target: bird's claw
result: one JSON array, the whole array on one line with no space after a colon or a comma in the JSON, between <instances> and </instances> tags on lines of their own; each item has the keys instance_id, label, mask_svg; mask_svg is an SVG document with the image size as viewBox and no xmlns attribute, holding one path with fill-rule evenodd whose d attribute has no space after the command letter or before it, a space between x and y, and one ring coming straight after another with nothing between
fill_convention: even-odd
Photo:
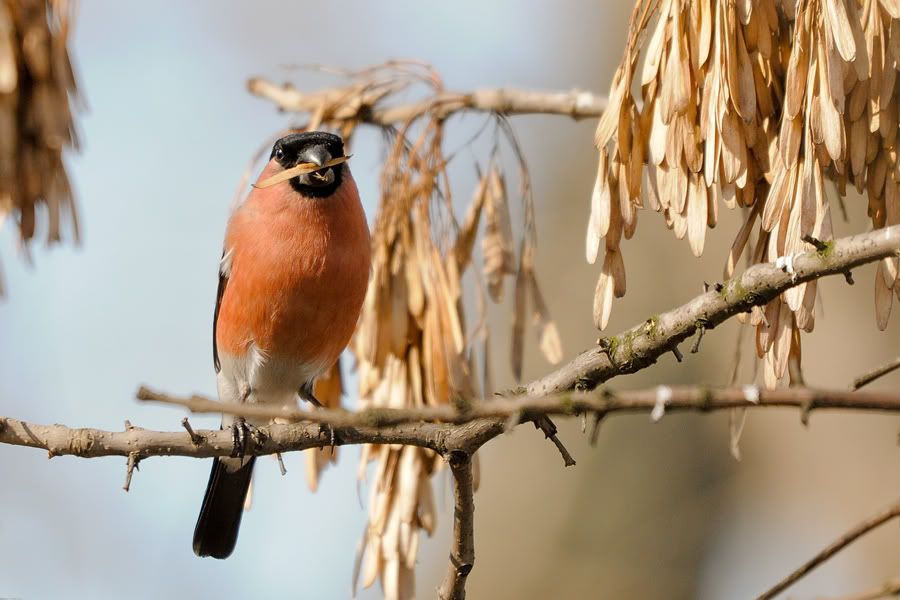
<instances>
[{"instance_id":1,"label":"bird's claw","mask_svg":"<svg viewBox=\"0 0 900 600\"><path fill-rule=\"evenodd\" d=\"M329 444L333 451L335 444L335 432L333 426L327 423L319 423L319 429L320 433L327 431L329 436Z\"/></svg>"},{"instance_id":2,"label":"bird's claw","mask_svg":"<svg viewBox=\"0 0 900 600\"><path fill-rule=\"evenodd\" d=\"M262 439L262 433L259 428L246 422L245 418L241 417L237 417L231 426L233 446L231 456L243 459L250 449L251 441L258 442Z\"/></svg>"},{"instance_id":3,"label":"bird's claw","mask_svg":"<svg viewBox=\"0 0 900 600\"><path fill-rule=\"evenodd\" d=\"M318 409L323 409L324 407L314 394L312 384L309 383L302 386L301 387L298 392L299 397L305 401L308 402ZM329 436L329 444L333 450L335 443L335 434L334 429L330 424L324 423L320 423L319 427L320 433L327 431Z\"/></svg>"},{"instance_id":4,"label":"bird's claw","mask_svg":"<svg viewBox=\"0 0 900 600\"><path fill-rule=\"evenodd\" d=\"M298 392L298 396L305 401L310 403L315 407L320 409L324 407L319 400L315 397L312 386L311 384L306 384L301 386Z\"/></svg>"}]
</instances>

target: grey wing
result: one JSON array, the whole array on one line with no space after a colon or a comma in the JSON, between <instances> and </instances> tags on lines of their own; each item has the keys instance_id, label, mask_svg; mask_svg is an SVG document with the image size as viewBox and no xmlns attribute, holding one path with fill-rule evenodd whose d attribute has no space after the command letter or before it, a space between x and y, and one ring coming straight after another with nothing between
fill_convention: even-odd
<instances>
[{"instance_id":1,"label":"grey wing","mask_svg":"<svg viewBox=\"0 0 900 600\"><path fill-rule=\"evenodd\" d=\"M221 368L218 354L216 337L218 317L222 300L228 281L228 276L225 272L228 253L223 248L223 252L219 267L219 276L216 302L214 312L212 339L213 355L215 372L218 374Z\"/></svg>"}]
</instances>

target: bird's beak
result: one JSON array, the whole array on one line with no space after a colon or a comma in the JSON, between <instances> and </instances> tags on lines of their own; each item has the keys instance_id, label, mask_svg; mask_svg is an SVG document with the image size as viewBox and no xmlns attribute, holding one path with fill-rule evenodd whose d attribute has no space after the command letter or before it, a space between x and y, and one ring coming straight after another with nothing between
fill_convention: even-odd
<instances>
[{"instance_id":1,"label":"bird's beak","mask_svg":"<svg viewBox=\"0 0 900 600\"><path fill-rule=\"evenodd\" d=\"M303 153L299 158L299 162L305 162L314 164L321 167L332 158L330 152L323 146L312 146Z\"/></svg>"},{"instance_id":2,"label":"bird's beak","mask_svg":"<svg viewBox=\"0 0 900 600\"><path fill-rule=\"evenodd\" d=\"M314 145L304 150L298 157L298 164L304 163L314 165L321 168L314 171L299 176L298 180L301 184L315 187L319 187L327 185L333 182L335 178L334 172L330 165L333 157L325 145Z\"/></svg>"}]
</instances>

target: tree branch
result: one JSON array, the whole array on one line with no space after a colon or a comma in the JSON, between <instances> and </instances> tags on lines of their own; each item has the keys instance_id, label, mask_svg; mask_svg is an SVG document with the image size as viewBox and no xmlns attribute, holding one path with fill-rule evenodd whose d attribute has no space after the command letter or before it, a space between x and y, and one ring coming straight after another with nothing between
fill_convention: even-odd
<instances>
[{"instance_id":1,"label":"tree branch","mask_svg":"<svg viewBox=\"0 0 900 600\"><path fill-rule=\"evenodd\" d=\"M843 535L773 587L758 597L758 600L770 600L857 539L894 518L900 516L900 501L891 507L864 521Z\"/></svg>"},{"instance_id":2,"label":"tree branch","mask_svg":"<svg viewBox=\"0 0 900 600\"><path fill-rule=\"evenodd\" d=\"M46 425L30 423L0 416L0 444L23 446L47 450L50 457L69 455L85 458L108 456L133 456L138 459L154 456L180 456L202 458L230 455L233 449L232 433L228 430L197 430L194 439L185 431L167 432L133 428L118 432L86 428L70 428L63 425ZM329 430L313 423L273 424L259 428L260 436L254 436L246 451L248 457L332 446L369 443L376 444L402 444L429 448L446 456L454 449L472 453L484 443L502 432L502 425L489 420L481 420L459 425L435 423L407 423L392 425L374 425L360 418L355 426L335 426L333 441Z\"/></svg>"},{"instance_id":3,"label":"tree branch","mask_svg":"<svg viewBox=\"0 0 900 600\"><path fill-rule=\"evenodd\" d=\"M451 548L448 571L438 591L439 600L464 600L466 580L474 565L475 556L474 549L474 495L471 456L465 452L453 451L448 459L454 482L454 515L453 544Z\"/></svg>"},{"instance_id":4,"label":"tree branch","mask_svg":"<svg viewBox=\"0 0 900 600\"><path fill-rule=\"evenodd\" d=\"M653 364L660 355L676 350L679 344L695 333L701 326L709 330L735 315L765 304L786 290L800 283L847 271L858 266L900 253L900 224L871 232L827 242L825 250L802 253L793 257L792 274L770 263L755 265L741 275L673 310L650 319L617 336L607 339L605 344L584 352L554 372L526 386L523 391L532 396L541 396L572 389L590 389L618 375L636 372Z\"/></svg>"},{"instance_id":5,"label":"tree branch","mask_svg":"<svg viewBox=\"0 0 900 600\"><path fill-rule=\"evenodd\" d=\"M188 407L197 412L222 412L258 417L287 416L307 421L293 424L274 424L260 428L260 435L247 450L247 455L261 455L331 446L330 426L334 433L333 445L371 444L405 444L429 448L446 456L457 450L471 455L482 445L507 430L514 416L516 425L529 422L543 415L573 416L590 413L601 417L616 413L630 413L707 412L737 408L798 408L807 413L813 410L838 409L865 411L900 412L900 393L794 388L763 390L753 386L710 388L699 386L675 387L659 386L654 388L616 392L605 390L560 393L551 396L502 398L471 403L461 408L445 406L416 409L367 409L356 413L342 410L274 411L262 406L231 406L196 396L180 399L142 389L144 396ZM229 455L233 448L232 433L227 430L211 430L164 432L132 427L120 432L36 424L0 417L0 443L46 449L51 456L71 455L87 458L106 456L182 456L200 458Z\"/></svg>"},{"instance_id":6,"label":"tree branch","mask_svg":"<svg viewBox=\"0 0 900 600\"><path fill-rule=\"evenodd\" d=\"M893 360L888 362L869 372L856 378L851 386L851 390L857 390L885 375L889 374L900 367L900 357L898 357Z\"/></svg>"},{"instance_id":7,"label":"tree branch","mask_svg":"<svg viewBox=\"0 0 900 600\"><path fill-rule=\"evenodd\" d=\"M384 107L374 106L364 101L340 102L341 96L334 97L328 90L309 94L303 93L290 84L278 85L261 78L251 78L247 84L250 93L273 102L281 109L289 112L316 113L325 103L334 110L327 119L338 121L354 120L380 126L398 125L428 114L444 119L459 111L492 112L509 115L532 114L551 114L568 116L574 119L596 118L602 115L607 103L607 98L584 91L550 92L504 88L481 89L466 93L450 92L438 92L425 99L411 103ZM375 93L372 98L373 103L382 98L383 93Z\"/></svg>"},{"instance_id":8,"label":"tree branch","mask_svg":"<svg viewBox=\"0 0 900 600\"><path fill-rule=\"evenodd\" d=\"M799 408L808 412L814 409L844 409L870 411L900 412L900 393L878 392L857 392L796 387L767 390L749 385L731 387L680 386L676 387L662 386L645 389L623 391L599 390L588 392L565 392L543 397L520 396L472 402L460 407L449 405L410 409L366 409L361 411L280 409L257 405L230 405L196 396L179 398L142 388L139 392L143 399L183 406L196 413L221 413L261 418L278 418L356 430L361 433L368 427L380 427L384 434L393 437L401 433L397 426L413 424L464 424L499 418L509 427L529 422L541 416L574 416L584 414L599 414L651 412L660 408L660 399L664 397L664 412L706 412L736 408L755 408L776 407ZM342 443L368 443L364 440L346 442ZM421 445L430 447L427 441Z\"/></svg>"}]
</instances>

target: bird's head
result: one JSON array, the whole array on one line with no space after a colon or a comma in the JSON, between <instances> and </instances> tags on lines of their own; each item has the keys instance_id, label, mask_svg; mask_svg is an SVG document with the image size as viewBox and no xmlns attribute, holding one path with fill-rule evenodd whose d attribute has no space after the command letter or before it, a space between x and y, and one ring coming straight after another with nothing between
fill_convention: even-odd
<instances>
[{"instance_id":1,"label":"bird's head","mask_svg":"<svg viewBox=\"0 0 900 600\"><path fill-rule=\"evenodd\" d=\"M334 159L345 156L342 137L330 133L315 131L288 135L278 140L273 147L270 159L275 161L284 169L289 169L303 163L307 163L322 166L323 168L291 178L289 182L292 188L299 193L309 197L326 198L332 195L341 184L344 164L326 165Z\"/></svg>"}]
</instances>

